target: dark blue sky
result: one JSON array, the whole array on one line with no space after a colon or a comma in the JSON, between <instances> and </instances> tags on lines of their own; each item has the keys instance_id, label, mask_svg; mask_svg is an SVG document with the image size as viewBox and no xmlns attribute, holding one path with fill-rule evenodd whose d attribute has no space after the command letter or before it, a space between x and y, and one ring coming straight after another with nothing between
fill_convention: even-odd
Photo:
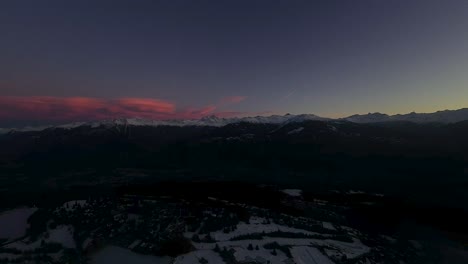
<instances>
[{"instance_id":1,"label":"dark blue sky","mask_svg":"<svg viewBox=\"0 0 468 264\"><path fill-rule=\"evenodd\" d=\"M110 115L126 115L129 111L108 109L118 100L132 98L140 110L140 98L152 99L152 104L165 103L173 107L165 115L153 117L196 117L202 114L217 114L224 115L270 113L313 113L325 116L340 116L378 111L390 113L419 112L468 107L468 0L420 0L292 1L221 0L203 1L115 1L27 1L0 1L0 104L0 121L48 119L51 112L30 116L29 111L42 108L41 104L55 104L53 111L82 111L73 108L84 107L90 111L103 110ZM69 115L65 118L88 118L87 114ZM90 100L100 100L95 109L88 105ZM70 104L70 98L81 98L80 104Z\"/></svg>"}]
</instances>

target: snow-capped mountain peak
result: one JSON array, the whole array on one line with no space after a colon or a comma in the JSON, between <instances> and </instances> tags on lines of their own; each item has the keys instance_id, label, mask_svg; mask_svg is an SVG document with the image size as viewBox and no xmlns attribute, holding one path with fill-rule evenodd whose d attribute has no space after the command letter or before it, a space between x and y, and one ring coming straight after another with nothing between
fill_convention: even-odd
<instances>
[{"instance_id":1,"label":"snow-capped mountain peak","mask_svg":"<svg viewBox=\"0 0 468 264\"><path fill-rule=\"evenodd\" d=\"M452 110L447 110L439 111L432 113L421 113L411 112L407 114L402 114L390 115L379 113L370 113L363 115L353 115L343 119L345 120L357 123L372 123L376 122L399 121L404 121L418 123L453 123L468 120L468 108L462 108L464 109Z\"/></svg>"},{"instance_id":2,"label":"snow-capped mountain peak","mask_svg":"<svg viewBox=\"0 0 468 264\"><path fill-rule=\"evenodd\" d=\"M365 123L380 122L384 122L389 121L389 116L386 114L384 114L377 112L373 113L369 113L364 115L353 115L343 119L351 122L360 123Z\"/></svg>"},{"instance_id":3,"label":"snow-capped mountain peak","mask_svg":"<svg viewBox=\"0 0 468 264\"><path fill-rule=\"evenodd\" d=\"M235 123L273 124L277 124L282 126L291 123L296 123L308 121L333 121L333 120L358 123L372 123L394 121L404 121L418 123L453 123L468 120L468 108L456 110L447 110L430 113L417 113L413 112L406 114L389 115L377 112L360 115L354 115L344 118L334 119L326 118L311 114L304 114L294 115L292 114L280 115L244 117L221 118L214 115L206 116L200 119L194 119L160 120L156 120L137 118L122 118L88 122L76 122L55 126L41 126L18 128L0 128L0 134L4 134L13 131L17 132L38 131L50 128L65 129L71 129L84 126L88 126L93 128L125 125L134 126L206 126L219 127Z\"/></svg>"}]
</instances>

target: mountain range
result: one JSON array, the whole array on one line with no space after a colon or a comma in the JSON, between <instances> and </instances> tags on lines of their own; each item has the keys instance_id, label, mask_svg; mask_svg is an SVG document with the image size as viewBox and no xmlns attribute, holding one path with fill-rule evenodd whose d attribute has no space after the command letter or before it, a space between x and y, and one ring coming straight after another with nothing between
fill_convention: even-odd
<instances>
[{"instance_id":1,"label":"mountain range","mask_svg":"<svg viewBox=\"0 0 468 264\"><path fill-rule=\"evenodd\" d=\"M294 188L361 189L376 193L396 193L403 197L413 196L420 202L468 205L468 136L468 120L467 109L452 111L444 111L431 114L412 114L391 116L380 114L359 115L341 119L327 119L312 115L277 115L226 119L210 116L197 120L177 120L161 121L132 118L77 123L26 130L8 130L0 136L0 186L11 193L29 190L48 190L55 187L115 185L137 182L221 180L246 181L264 184L282 184Z\"/></svg>"},{"instance_id":2,"label":"mountain range","mask_svg":"<svg viewBox=\"0 0 468 264\"><path fill-rule=\"evenodd\" d=\"M441 123L446 124L455 123L468 120L468 107L456 110L445 110L432 113L417 113L413 112L406 114L402 114L390 115L376 112L374 113L352 115L348 117L335 119L322 117L311 114L307 114L291 115L293 114L264 116L244 117L222 118L213 115L204 117L200 119L178 120L155 120L136 118L125 118L86 122L76 122L54 126L49 125L18 128L0 128L0 134L14 131L18 132L33 131L41 131L50 128L70 129L85 126L93 128L103 126L123 125L138 126L176 126L180 127L189 126L202 126L221 127L229 124L238 123L267 124L284 124L308 121L346 121L356 123L373 123L396 122L429 123Z\"/></svg>"}]
</instances>

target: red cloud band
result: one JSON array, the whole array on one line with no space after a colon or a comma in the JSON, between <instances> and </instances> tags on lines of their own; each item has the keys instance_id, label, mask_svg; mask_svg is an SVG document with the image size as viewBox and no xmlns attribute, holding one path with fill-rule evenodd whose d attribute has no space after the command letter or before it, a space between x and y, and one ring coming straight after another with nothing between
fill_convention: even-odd
<instances>
[{"instance_id":1,"label":"red cloud band","mask_svg":"<svg viewBox=\"0 0 468 264\"><path fill-rule=\"evenodd\" d=\"M160 119L199 118L204 116L213 114L221 116L232 116L232 112L224 112L216 113L217 106L211 105L202 108L179 110L178 112L174 103L160 99L130 98L104 99L85 97L61 97L39 96L26 97L8 96L0 96L0 121L36 120L47 121L63 121L94 120L125 117L136 117L152 119ZM231 103L237 103L245 99L245 97L237 96L222 99L218 105L225 105Z\"/></svg>"},{"instance_id":2,"label":"red cloud band","mask_svg":"<svg viewBox=\"0 0 468 264\"><path fill-rule=\"evenodd\" d=\"M48 97L44 96L22 97L0 97L0 119L28 119L52 120L95 119L110 118L118 116L136 116L148 118L162 118L175 112L175 104L166 101L154 99L126 98L114 99L108 100L95 98L81 97Z\"/></svg>"}]
</instances>

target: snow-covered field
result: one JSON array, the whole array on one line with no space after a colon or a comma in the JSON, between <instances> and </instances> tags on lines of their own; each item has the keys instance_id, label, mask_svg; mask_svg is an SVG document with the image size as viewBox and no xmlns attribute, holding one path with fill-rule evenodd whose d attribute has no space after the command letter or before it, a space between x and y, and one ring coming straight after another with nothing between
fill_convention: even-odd
<instances>
[{"instance_id":1,"label":"snow-covered field","mask_svg":"<svg viewBox=\"0 0 468 264\"><path fill-rule=\"evenodd\" d=\"M234 248L238 247L247 249L249 243L255 247L256 246L262 247L266 244L276 242L280 245L295 246L325 246L338 249L341 253L345 255L349 258L354 258L366 253L369 252L370 248L361 243L359 240L355 239L352 243L339 241L328 239L322 240L318 239L298 238L272 238L268 237L260 240L250 240L228 241L222 241L216 243L221 247ZM215 245L214 243L193 243L197 249L214 249Z\"/></svg>"},{"instance_id":2,"label":"snow-covered field","mask_svg":"<svg viewBox=\"0 0 468 264\"><path fill-rule=\"evenodd\" d=\"M239 223L234 231L227 233L222 232L224 231L210 232L211 237L218 241L226 241L239 236L244 235L259 233L266 232L264 233L269 233L278 231L292 233L311 235L323 235L318 233L312 232L305 230L284 226L272 223L268 224L265 223L266 219L258 217L251 217L249 224L242 222Z\"/></svg>"},{"instance_id":3,"label":"snow-covered field","mask_svg":"<svg viewBox=\"0 0 468 264\"><path fill-rule=\"evenodd\" d=\"M241 222L237 225L235 230L225 234L223 231L211 232L210 235L216 242L212 243L193 243L198 252L211 252L215 248L216 244L221 248L235 250L234 255L237 260L241 262L252 262L278 264L294 260L296 264L309 263L321 263L328 264L333 263L328 257L320 252L317 248L324 248L334 249L331 256L336 257L340 257L344 255L349 259L358 257L370 251L369 247L361 243L358 239L354 238L352 242L346 242L333 240L331 235L312 232L273 223L271 221L261 217L251 217L249 223ZM272 237L264 236L263 239L252 239L230 240L240 236L265 232L266 234L277 231L300 234L330 236L330 239L302 238L292 238ZM274 243L291 248L293 259L288 258L282 251L276 250L275 255L272 254L272 250L265 249L264 245ZM335 226L331 223L327 222L323 222L323 227L332 230L336 230Z\"/></svg>"},{"instance_id":4,"label":"snow-covered field","mask_svg":"<svg viewBox=\"0 0 468 264\"><path fill-rule=\"evenodd\" d=\"M367 247L359 249L357 244L353 246L349 245L347 246L336 244L332 241L327 241L323 243L319 243L315 240L311 239L274 238L273 238L268 238L261 240L226 241L217 243L220 248L235 249L234 257L241 262L252 262L278 264L288 263L289 258L280 250L276 250L276 255L272 255L272 250L268 250L263 247L266 244L276 242L280 245L289 246L293 257L294 263L299 264L334 264L331 260L317 249L312 246L317 245L326 245L332 247L336 247L340 249L340 251L345 250L344 254L350 257L356 257L368 251ZM195 252L214 252L210 250L214 248L214 243L199 243L194 246L199 249ZM258 250L248 250L250 243L254 248L258 248ZM356 247L356 251L351 253L349 250L350 247Z\"/></svg>"},{"instance_id":5,"label":"snow-covered field","mask_svg":"<svg viewBox=\"0 0 468 264\"><path fill-rule=\"evenodd\" d=\"M38 209L34 208L19 208L0 213L0 238L4 238L11 239L19 238L25 235L25 233L28 227L27 219Z\"/></svg>"},{"instance_id":6,"label":"snow-covered field","mask_svg":"<svg viewBox=\"0 0 468 264\"><path fill-rule=\"evenodd\" d=\"M321 253L318 249L311 247L299 246L301 247L292 247L291 249L291 253L296 264L333 264L333 262Z\"/></svg>"},{"instance_id":7,"label":"snow-covered field","mask_svg":"<svg viewBox=\"0 0 468 264\"><path fill-rule=\"evenodd\" d=\"M237 261L242 262L270 263L273 264L283 264L289 259L282 251L278 250L276 251L276 255L271 254L272 250L268 250L261 247L257 250L250 250L240 247L236 247L234 255Z\"/></svg>"},{"instance_id":8,"label":"snow-covered field","mask_svg":"<svg viewBox=\"0 0 468 264\"><path fill-rule=\"evenodd\" d=\"M7 245L6 248L12 248L20 250L34 250L40 247L42 241L48 243L52 242L54 243L58 243L62 244L64 248L75 248L76 246L73 237L73 226L68 226L62 225L54 229L48 230L47 233L49 235L40 237L35 241L31 241L27 238Z\"/></svg>"},{"instance_id":9,"label":"snow-covered field","mask_svg":"<svg viewBox=\"0 0 468 264\"><path fill-rule=\"evenodd\" d=\"M138 254L126 249L119 247L113 246L109 246L102 249L96 253L91 257L91 264L145 264L168 264L172 263L172 258L168 257L160 257ZM190 262L193 263L198 263L196 262Z\"/></svg>"},{"instance_id":10,"label":"snow-covered field","mask_svg":"<svg viewBox=\"0 0 468 264\"><path fill-rule=\"evenodd\" d=\"M248 262L278 264L290 263L303 264L334 264L328 257L321 253L318 249L313 246L316 240L310 239L274 238L267 238L262 240L225 241L216 243L221 248L226 248L229 250L234 250L234 256L238 262ZM180 256L175 260L174 264L179 264L198 263L201 258L205 259L210 263L224 263L218 253L214 252L215 243L195 243L196 251ZM272 255L272 250L263 248L263 245L276 242L280 245L288 245L293 259L287 257L281 250L277 250ZM367 251L367 248L361 248L354 254L345 254L351 257L357 256ZM329 240L327 246L335 246L343 250L346 246L335 244ZM348 247L358 247L357 242L355 246L348 245ZM249 250L249 245L252 245L253 249ZM316 242L316 245L321 244Z\"/></svg>"}]
</instances>

